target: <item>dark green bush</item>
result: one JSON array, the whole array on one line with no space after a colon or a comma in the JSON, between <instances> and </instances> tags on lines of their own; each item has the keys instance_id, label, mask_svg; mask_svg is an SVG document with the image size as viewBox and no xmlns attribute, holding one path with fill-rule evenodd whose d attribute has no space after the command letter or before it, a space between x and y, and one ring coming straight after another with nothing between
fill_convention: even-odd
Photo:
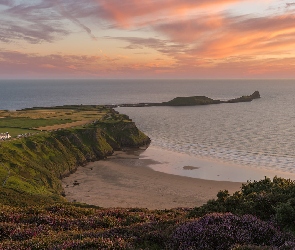
<instances>
[{"instance_id":1,"label":"dark green bush","mask_svg":"<svg viewBox=\"0 0 295 250\"><path fill-rule=\"evenodd\" d=\"M195 208L189 213L189 217L197 217L202 216L208 213L217 212L229 212L240 215L247 214L251 214L263 220L276 220L282 227L294 230L295 228L295 181L290 180L277 177L274 177L273 180L265 177L265 179L258 181L243 183L241 190L230 196L227 190L221 191L217 194L217 199L208 201L205 205Z\"/></svg>"}]
</instances>

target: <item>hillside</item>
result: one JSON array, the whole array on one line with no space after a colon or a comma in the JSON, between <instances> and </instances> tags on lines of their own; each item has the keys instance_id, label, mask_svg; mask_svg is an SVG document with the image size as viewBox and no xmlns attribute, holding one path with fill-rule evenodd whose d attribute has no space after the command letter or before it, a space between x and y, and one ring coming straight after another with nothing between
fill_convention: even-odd
<instances>
[{"instance_id":1,"label":"hillside","mask_svg":"<svg viewBox=\"0 0 295 250\"><path fill-rule=\"evenodd\" d=\"M19 129L22 131L29 129L30 133L19 135L15 135L9 140L1 142L0 147L0 203L10 205L19 205L49 203L55 201L64 201L62 196L63 192L60 181L62 177L74 171L77 167L85 164L88 162L102 159L123 147L136 147L148 144L150 140L147 136L143 134L127 116L119 114L111 109L106 109L102 107L85 106L81 107L77 106L72 106L68 107L63 107L62 112L60 107L50 109L51 116L48 116L49 112L45 109L24 110L11 113L2 113L1 125L5 124L5 130L9 132L12 127L14 132ZM70 114L72 111L72 119L66 117L61 115L62 119L58 119L57 113L61 112ZM54 125L54 130L48 130L46 124L50 124L51 129ZM44 115L46 113L46 118L40 118L40 114ZM78 127L76 123L73 123L80 119Z\"/></svg>"}]
</instances>

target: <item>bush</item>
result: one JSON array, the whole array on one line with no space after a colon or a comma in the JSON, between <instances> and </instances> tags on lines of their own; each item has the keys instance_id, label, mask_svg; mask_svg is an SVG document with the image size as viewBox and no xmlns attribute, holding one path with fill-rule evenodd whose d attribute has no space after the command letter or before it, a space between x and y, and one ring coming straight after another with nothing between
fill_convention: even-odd
<instances>
[{"instance_id":1,"label":"bush","mask_svg":"<svg viewBox=\"0 0 295 250\"><path fill-rule=\"evenodd\" d=\"M295 226L295 181L285 179L274 176L273 180L266 178L260 181L248 182L242 185L241 191L236 192L232 195L229 195L228 190L220 191L217 195L217 199L208 201L205 205L195 208L189 213L189 217L199 217L209 213L220 212L224 213L229 212L240 215L247 214L251 214L263 220L276 220L282 227L294 230Z\"/></svg>"}]
</instances>

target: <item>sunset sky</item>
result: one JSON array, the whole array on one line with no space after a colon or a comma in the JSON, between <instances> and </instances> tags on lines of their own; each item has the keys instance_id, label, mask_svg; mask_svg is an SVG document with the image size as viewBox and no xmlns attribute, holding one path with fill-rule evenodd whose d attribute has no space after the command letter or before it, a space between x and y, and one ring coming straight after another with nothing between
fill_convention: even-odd
<instances>
[{"instance_id":1,"label":"sunset sky","mask_svg":"<svg viewBox=\"0 0 295 250\"><path fill-rule=\"evenodd\" d=\"M0 79L11 78L295 78L295 2L283 0L128 0L0 0Z\"/></svg>"}]
</instances>

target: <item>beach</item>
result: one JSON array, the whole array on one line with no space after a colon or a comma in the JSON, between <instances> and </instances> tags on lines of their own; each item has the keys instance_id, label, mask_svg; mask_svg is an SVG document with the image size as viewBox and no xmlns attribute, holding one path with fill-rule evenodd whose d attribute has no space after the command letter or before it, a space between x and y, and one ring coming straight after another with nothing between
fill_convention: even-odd
<instances>
[{"instance_id":1,"label":"beach","mask_svg":"<svg viewBox=\"0 0 295 250\"><path fill-rule=\"evenodd\" d=\"M153 170L147 166L159 163L147 157L139 157L144 152L140 150L129 150L125 151L118 151L112 156L105 160L90 163L83 167L79 167L75 173L63 179L63 185L65 192L67 201L75 201L103 207L119 207L126 208L133 207L153 209L167 209L181 207L193 207L202 205L210 199L215 198L218 191L227 189L231 193L239 190L242 184L241 182L218 181L206 180L164 173ZM199 169L186 166L186 171L193 171Z\"/></svg>"},{"instance_id":2,"label":"beach","mask_svg":"<svg viewBox=\"0 0 295 250\"><path fill-rule=\"evenodd\" d=\"M199 206L205 203L210 199L214 199L220 190L228 190L231 194L240 189L243 183L249 180L258 180L262 179L266 176L271 178L275 176L287 178L295 179L294 174L271 171L249 167L245 167L227 163L193 157L175 152L164 150L151 146L147 149L126 149L122 151L117 151L111 156L104 160L89 163L85 166L78 168L76 172L63 179L63 187L68 201L73 201L85 203L102 207L115 207L128 208L133 207L153 209L167 209L181 207L187 207L189 208ZM199 176L202 178L193 178L188 176Z\"/></svg>"}]
</instances>

